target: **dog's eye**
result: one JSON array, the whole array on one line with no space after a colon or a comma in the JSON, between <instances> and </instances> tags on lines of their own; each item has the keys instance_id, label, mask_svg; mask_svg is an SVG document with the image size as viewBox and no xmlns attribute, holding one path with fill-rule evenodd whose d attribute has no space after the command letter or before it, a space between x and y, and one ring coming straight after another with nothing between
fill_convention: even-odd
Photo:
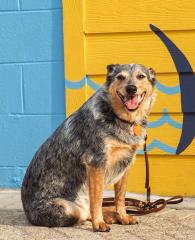
<instances>
[{"instance_id":1,"label":"dog's eye","mask_svg":"<svg viewBox=\"0 0 195 240\"><path fill-rule=\"evenodd\" d=\"M145 75L141 74L140 74L136 77L141 80L141 79L145 78Z\"/></svg>"},{"instance_id":2,"label":"dog's eye","mask_svg":"<svg viewBox=\"0 0 195 240\"><path fill-rule=\"evenodd\" d=\"M125 76L121 75L119 75L116 77L117 79L123 81L121 80L125 80Z\"/></svg>"}]
</instances>

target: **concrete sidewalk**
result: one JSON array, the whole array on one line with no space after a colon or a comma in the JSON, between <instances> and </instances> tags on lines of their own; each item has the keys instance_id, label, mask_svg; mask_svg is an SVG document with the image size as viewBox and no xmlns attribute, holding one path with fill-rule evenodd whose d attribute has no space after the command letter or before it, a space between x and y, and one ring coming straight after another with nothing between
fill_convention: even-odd
<instances>
[{"instance_id":1,"label":"concrete sidewalk","mask_svg":"<svg viewBox=\"0 0 195 240\"><path fill-rule=\"evenodd\" d=\"M82 240L89 240L93 239L98 240L117 240L121 239L128 240L136 240L140 239L151 240L165 239L167 240L176 239L195 240L195 212L194 205L195 199L191 199L191 205L187 204L192 209L181 209L177 210L168 208L158 213L145 216L139 217L140 223L132 226L112 225L110 233L92 233L91 222L86 222L86 225L63 228L49 228L32 226L27 221L23 212L20 197L20 192L15 190L0 190L0 240L63 240L69 239Z\"/></svg>"}]
</instances>

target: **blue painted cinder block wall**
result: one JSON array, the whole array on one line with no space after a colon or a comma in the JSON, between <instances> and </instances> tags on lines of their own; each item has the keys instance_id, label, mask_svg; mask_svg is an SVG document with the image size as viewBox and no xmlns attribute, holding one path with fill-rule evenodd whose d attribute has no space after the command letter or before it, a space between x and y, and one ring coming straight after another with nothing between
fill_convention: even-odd
<instances>
[{"instance_id":1,"label":"blue painted cinder block wall","mask_svg":"<svg viewBox=\"0 0 195 240\"><path fill-rule=\"evenodd\" d=\"M65 118L64 73L63 50L62 11L62 5L61 0L0 0L0 187L20 187L26 168L35 152L40 145L54 130Z\"/></svg>"}]
</instances>

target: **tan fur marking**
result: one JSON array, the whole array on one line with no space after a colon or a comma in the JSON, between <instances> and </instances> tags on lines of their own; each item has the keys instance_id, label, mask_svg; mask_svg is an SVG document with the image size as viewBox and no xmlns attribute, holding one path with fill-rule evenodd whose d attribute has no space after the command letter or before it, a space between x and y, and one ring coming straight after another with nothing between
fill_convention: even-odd
<instances>
[{"instance_id":1,"label":"tan fur marking","mask_svg":"<svg viewBox=\"0 0 195 240\"><path fill-rule=\"evenodd\" d=\"M122 160L126 157L131 156L134 151L136 150L136 146L135 146L128 144L123 143L113 140L109 138L106 138L105 141L105 148L107 159L107 168L110 168L114 166L118 161Z\"/></svg>"},{"instance_id":2,"label":"tan fur marking","mask_svg":"<svg viewBox=\"0 0 195 240\"><path fill-rule=\"evenodd\" d=\"M116 77L119 75L121 75L125 77L126 78L130 77L129 76L129 73L126 71L125 70L121 71L118 75L117 73Z\"/></svg>"},{"instance_id":3,"label":"tan fur marking","mask_svg":"<svg viewBox=\"0 0 195 240\"><path fill-rule=\"evenodd\" d=\"M114 185L115 195L115 201L116 211L118 214L122 214L122 215L126 214L125 205L125 200L126 188L128 175L128 171L126 171L121 179Z\"/></svg>"},{"instance_id":4,"label":"tan fur marking","mask_svg":"<svg viewBox=\"0 0 195 240\"><path fill-rule=\"evenodd\" d=\"M104 185L104 180L105 172L103 169L99 168L91 167L91 165L88 169L89 190L90 202L90 208L91 218L94 232L95 231L108 231L110 230L109 226L105 223L103 219L102 208L103 195Z\"/></svg>"},{"instance_id":5,"label":"tan fur marking","mask_svg":"<svg viewBox=\"0 0 195 240\"><path fill-rule=\"evenodd\" d=\"M140 94L146 91L146 93L145 97L143 101L140 105L138 109L134 112L131 113L132 119L134 119L136 121L140 120L138 119L142 119L147 116L148 116L150 112L151 106L149 105L150 103L151 97L153 102L154 98L154 96L153 94L154 90L147 77L147 75L144 79L140 80L137 80L137 75L142 74L145 76L145 73L144 73L138 69L133 72L133 77L135 81L135 85L137 88L138 89L137 94Z\"/></svg>"},{"instance_id":6,"label":"tan fur marking","mask_svg":"<svg viewBox=\"0 0 195 240\"><path fill-rule=\"evenodd\" d=\"M116 215L118 222L125 225L130 224L136 224L137 222L136 218L127 214L126 215L125 200L126 188L128 175L128 171L126 169L126 171L121 179L114 185L115 195L115 201L116 211L117 215Z\"/></svg>"},{"instance_id":7,"label":"tan fur marking","mask_svg":"<svg viewBox=\"0 0 195 240\"><path fill-rule=\"evenodd\" d=\"M110 98L112 106L114 110L114 111L119 118L126 121L131 122L132 118L131 117L131 113L127 110L119 97L116 92L120 89L121 85L121 82L119 80L115 80L111 85L109 88Z\"/></svg>"},{"instance_id":8,"label":"tan fur marking","mask_svg":"<svg viewBox=\"0 0 195 240\"><path fill-rule=\"evenodd\" d=\"M142 75L143 75L147 78L146 74L139 69L135 69L132 73L132 77L134 78L138 78L136 77L141 74Z\"/></svg>"}]
</instances>

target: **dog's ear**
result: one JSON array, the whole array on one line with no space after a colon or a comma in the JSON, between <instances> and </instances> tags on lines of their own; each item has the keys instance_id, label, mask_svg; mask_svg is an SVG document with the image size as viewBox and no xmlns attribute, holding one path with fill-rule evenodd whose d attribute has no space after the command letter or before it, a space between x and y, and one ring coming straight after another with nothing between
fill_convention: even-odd
<instances>
[{"instance_id":1,"label":"dog's ear","mask_svg":"<svg viewBox=\"0 0 195 240\"><path fill-rule=\"evenodd\" d=\"M149 80L151 81L152 85L155 85L156 81L156 75L155 71L151 68L148 69L149 75Z\"/></svg>"},{"instance_id":2,"label":"dog's ear","mask_svg":"<svg viewBox=\"0 0 195 240\"><path fill-rule=\"evenodd\" d=\"M113 75L118 65L119 64L109 64L111 65L107 65L107 76Z\"/></svg>"},{"instance_id":3,"label":"dog's ear","mask_svg":"<svg viewBox=\"0 0 195 240\"><path fill-rule=\"evenodd\" d=\"M111 65L107 65L107 74L106 79L107 85L110 85L114 78L114 76L116 72L117 66L120 64L109 64Z\"/></svg>"}]
</instances>

